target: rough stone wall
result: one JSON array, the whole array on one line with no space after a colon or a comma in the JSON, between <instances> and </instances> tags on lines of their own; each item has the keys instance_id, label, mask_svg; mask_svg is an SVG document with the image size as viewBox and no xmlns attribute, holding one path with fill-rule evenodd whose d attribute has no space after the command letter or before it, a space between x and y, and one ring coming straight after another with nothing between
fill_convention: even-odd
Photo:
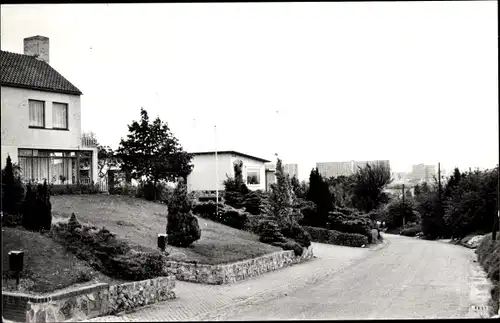
<instances>
[{"instance_id":1,"label":"rough stone wall","mask_svg":"<svg viewBox=\"0 0 500 323\"><path fill-rule=\"evenodd\" d=\"M108 301L109 307L109 314L115 314L124 311L129 311L138 307L175 298L175 294L173 290L175 286L175 276L170 276L168 277L160 277L155 279L126 283L118 285L113 285L109 287L109 297Z\"/></svg>"},{"instance_id":2,"label":"rough stone wall","mask_svg":"<svg viewBox=\"0 0 500 323\"><path fill-rule=\"evenodd\" d=\"M292 250L278 252L252 259L237 262L229 264L215 265L209 265L168 261L165 264L165 271L176 276L178 280L209 284L223 284L232 283L253 277L288 266L308 260L313 257L313 249L310 247L305 249L303 255L297 257Z\"/></svg>"},{"instance_id":3,"label":"rough stone wall","mask_svg":"<svg viewBox=\"0 0 500 323\"><path fill-rule=\"evenodd\" d=\"M2 292L3 303L9 305L9 311L3 311L4 318L16 321L35 322L60 322L69 320L78 321L126 311L149 304L175 298L175 294L173 290L175 286L175 276L161 277L153 279L110 286L104 283L82 287L73 290L42 296L36 296L18 293Z\"/></svg>"}]
</instances>

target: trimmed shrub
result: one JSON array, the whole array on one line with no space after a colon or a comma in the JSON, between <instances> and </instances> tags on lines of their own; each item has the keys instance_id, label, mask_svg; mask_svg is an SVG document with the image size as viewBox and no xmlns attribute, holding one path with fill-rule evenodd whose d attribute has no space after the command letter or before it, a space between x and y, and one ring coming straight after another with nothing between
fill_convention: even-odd
<instances>
[{"instance_id":1,"label":"trimmed shrub","mask_svg":"<svg viewBox=\"0 0 500 323\"><path fill-rule=\"evenodd\" d=\"M87 262L95 269L113 278L138 281L160 276L163 276L163 255L159 252L135 252L124 242L116 239L115 235L105 228L100 229L93 227L81 225L73 213L68 223L60 222L53 226L49 236L65 245L68 250L73 253L79 258Z\"/></svg>"},{"instance_id":2,"label":"trimmed shrub","mask_svg":"<svg viewBox=\"0 0 500 323\"><path fill-rule=\"evenodd\" d=\"M109 194L115 195L136 196L138 195L138 187L134 186L129 183L125 183L121 184L115 185L108 189Z\"/></svg>"},{"instance_id":3,"label":"trimmed shrub","mask_svg":"<svg viewBox=\"0 0 500 323\"><path fill-rule=\"evenodd\" d=\"M286 237L294 240L298 243L303 247L308 248L311 244L311 237L309 233L301 226L297 223L293 223L291 227L283 228L280 232Z\"/></svg>"},{"instance_id":4,"label":"trimmed shrub","mask_svg":"<svg viewBox=\"0 0 500 323\"><path fill-rule=\"evenodd\" d=\"M198 202L193 205L193 213L201 217L241 230L246 230L250 229L252 232L255 227L255 222L253 225L249 225L248 221L250 214L242 209L237 209L231 206L219 203L219 212L220 213L216 214L217 210L217 204L213 201L209 201L205 202Z\"/></svg>"},{"instance_id":5,"label":"trimmed shrub","mask_svg":"<svg viewBox=\"0 0 500 323\"><path fill-rule=\"evenodd\" d=\"M193 214L195 214L203 218L218 222L219 222L217 218L217 205L220 211L221 210L225 207L222 203L218 203L218 204L214 201L207 201L205 202L198 202L193 204L192 209Z\"/></svg>"},{"instance_id":6,"label":"trimmed shrub","mask_svg":"<svg viewBox=\"0 0 500 323\"><path fill-rule=\"evenodd\" d=\"M23 218L22 213L17 213L11 214L13 213L9 213L3 214L2 212L2 226L9 227L16 227L22 225L22 220Z\"/></svg>"},{"instance_id":7,"label":"trimmed shrub","mask_svg":"<svg viewBox=\"0 0 500 323\"><path fill-rule=\"evenodd\" d=\"M79 183L75 184L50 184L50 195L65 195L88 194L100 194L101 192L98 184L92 183L90 184L83 184Z\"/></svg>"},{"instance_id":8,"label":"trimmed shrub","mask_svg":"<svg viewBox=\"0 0 500 323\"><path fill-rule=\"evenodd\" d=\"M146 182L141 182L138 186L136 192L136 197L145 199L149 201L158 201L167 202L173 194L173 190L167 184L163 182L158 182L155 187L154 183L150 181Z\"/></svg>"},{"instance_id":9,"label":"trimmed shrub","mask_svg":"<svg viewBox=\"0 0 500 323\"><path fill-rule=\"evenodd\" d=\"M292 240L288 240L285 242L276 242L272 244L279 247L280 247L284 250L293 250L295 255L296 256L300 256L303 254L304 250L303 246L302 246L297 242Z\"/></svg>"},{"instance_id":10,"label":"trimmed shrub","mask_svg":"<svg viewBox=\"0 0 500 323\"><path fill-rule=\"evenodd\" d=\"M262 200L264 197L262 193L260 192L254 191L250 191L243 197L242 206L243 207L245 208L247 212L253 215L259 215L261 212L261 206Z\"/></svg>"},{"instance_id":11,"label":"trimmed shrub","mask_svg":"<svg viewBox=\"0 0 500 323\"><path fill-rule=\"evenodd\" d=\"M259 241L265 243L272 244L276 242L284 243L286 240L279 228L277 223L271 219L265 219L260 221L259 225L258 230L260 236Z\"/></svg>"},{"instance_id":12,"label":"trimmed shrub","mask_svg":"<svg viewBox=\"0 0 500 323\"><path fill-rule=\"evenodd\" d=\"M149 279L161 276L164 274L163 265L165 255L157 251L153 251L151 252L131 252L127 254L116 256L110 259L109 264L105 269L106 269L105 273L109 275L113 272L119 272L122 279L132 280L135 281Z\"/></svg>"},{"instance_id":13,"label":"trimmed shrub","mask_svg":"<svg viewBox=\"0 0 500 323\"><path fill-rule=\"evenodd\" d=\"M309 227L305 226L304 229L308 231L311 237L312 241L337 245L353 247L360 247L368 244L368 238L364 235L353 233L346 233L333 230L323 229L325 228Z\"/></svg>"},{"instance_id":14,"label":"trimmed shrub","mask_svg":"<svg viewBox=\"0 0 500 323\"><path fill-rule=\"evenodd\" d=\"M400 234L404 236L413 237L415 237L418 233L422 232L421 226L418 224L414 224L414 223L412 224L407 226L402 230Z\"/></svg>"},{"instance_id":15,"label":"trimmed shrub","mask_svg":"<svg viewBox=\"0 0 500 323\"><path fill-rule=\"evenodd\" d=\"M201 232L197 219L193 215L191 211L192 204L187 195L187 189L183 179L180 179L173 193L172 197L168 202L168 211L166 231L168 244L178 247L186 247L190 245L201 238Z\"/></svg>"},{"instance_id":16,"label":"trimmed shrub","mask_svg":"<svg viewBox=\"0 0 500 323\"><path fill-rule=\"evenodd\" d=\"M22 205L22 224L24 228L31 231L50 230L52 221L50 195L49 190L46 180L43 184L39 184L35 186L28 184L27 188L25 201Z\"/></svg>"},{"instance_id":17,"label":"trimmed shrub","mask_svg":"<svg viewBox=\"0 0 500 323\"><path fill-rule=\"evenodd\" d=\"M372 223L368 216L353 213L348 209L343 209L344 213L337 211L329 212L328 222L326 228L332 230L348 233L352 233L361 234L367 237L369 243L372 243L372 237L371 233Z\"/></svg>"}]
</instances>

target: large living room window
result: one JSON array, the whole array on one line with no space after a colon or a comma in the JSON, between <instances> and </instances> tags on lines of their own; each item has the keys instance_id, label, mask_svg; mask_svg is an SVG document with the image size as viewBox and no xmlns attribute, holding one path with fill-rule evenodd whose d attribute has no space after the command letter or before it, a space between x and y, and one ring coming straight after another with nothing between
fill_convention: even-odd
<instances>
[{"instance_id":1,"label":"large living room window","mask_svg":"<svg viewBox=\"0 0 500 323\"><path fill-rule=\"evenodd\" d=\"M258 168L247 168L247 184L250 185L256 185L260 184L260 169Z\"/></svg>"},{"instance_id":2,"label":"large living room window","mask_svg":"<svg viewBox=\"0 0 500 323\"><path fill-rule=\"evenodd\" d=\"M56 129L68 129L68 105L65 103L61 103L53 102L52 107L52 118L53 128Z\"/></svg>"},{"instance_id":3,"label":"large living room window","mask_svg":"<svg viewBox=\"0 0 500 323\"><path fill-rule=\"evenodd\" d=\"M29 126L31 127L40 128L44 128L45 126L45 102L36 100L29 100Z\"/></svg>"},{"instance_id":4,"label":"large living room window","mask_svg":"<svg viewBox=\"0 0 500 323\"><path fill-rule=\"evenodd\" d=\"M79 181L84 184L90 184L92 176L92 151L58 151L27 149L19 149L18 160L24 180L42 183L45 179L50 184L58 185L63 184L75 184Z\"/></svg>"}]
</instances>

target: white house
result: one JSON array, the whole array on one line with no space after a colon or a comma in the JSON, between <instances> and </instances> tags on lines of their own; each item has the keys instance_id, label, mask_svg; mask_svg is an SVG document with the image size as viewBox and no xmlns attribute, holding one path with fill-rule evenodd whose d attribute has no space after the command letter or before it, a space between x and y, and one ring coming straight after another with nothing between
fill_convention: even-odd
<instances>
[{"instance_id":1,"label":"white house","mask_svg":"<svg viewBox=\"0 0 500 323\"><path fill-rule=\"evenodd\" d=\"M243 174L243 179L250 190L266 190L266 174L265 163L269 162L268 160L234 151L217 151L217 171L216 164L215 151L211 152L197 152L193 153L192 163L194 167L187 179L187 187L189 192L198 191L215 191L217 186L217 190L224 190L223 182L228 177L234 177L234 170L233 166L235 161L241 160L243 164L242 170Z\"/></svg>"},{"instance_id":2,"label":"white house","mask_svg":"<svg viewBox=\"0 0 500 323\"><path fill-rule=\"evenodd\" d=\"M78 181L84 183L97 182L97 149L90 144L81 139L81 91L49 65L49 38L41 36L24 38L24 54L0 51L1 83L1 168L5 167L6 158L9 154L13 162L19 163L24 179L41 182L45 179L54 184L72 184Z\"/></svg>"}]
</instances>

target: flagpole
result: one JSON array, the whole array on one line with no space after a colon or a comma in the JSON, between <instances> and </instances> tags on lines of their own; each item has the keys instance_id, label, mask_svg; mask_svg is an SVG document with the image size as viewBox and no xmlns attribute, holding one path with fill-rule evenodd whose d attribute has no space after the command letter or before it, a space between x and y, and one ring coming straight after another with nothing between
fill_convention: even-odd
<instances>
[{"instance_id":1,"label":"flagpole","mask_svg":"<svg viewBox=\"0 0 500 323\"><path fill-rule=\"evenodd\" d=\"M219 184L218 175L218 163L217 144L217 132L216 125L214 125L215 146L215 174L216 180L215 178L216 198L216 214L218 214L218 204L219 200L218 195L218 182Z\"/></svg>"}]
</instances>

